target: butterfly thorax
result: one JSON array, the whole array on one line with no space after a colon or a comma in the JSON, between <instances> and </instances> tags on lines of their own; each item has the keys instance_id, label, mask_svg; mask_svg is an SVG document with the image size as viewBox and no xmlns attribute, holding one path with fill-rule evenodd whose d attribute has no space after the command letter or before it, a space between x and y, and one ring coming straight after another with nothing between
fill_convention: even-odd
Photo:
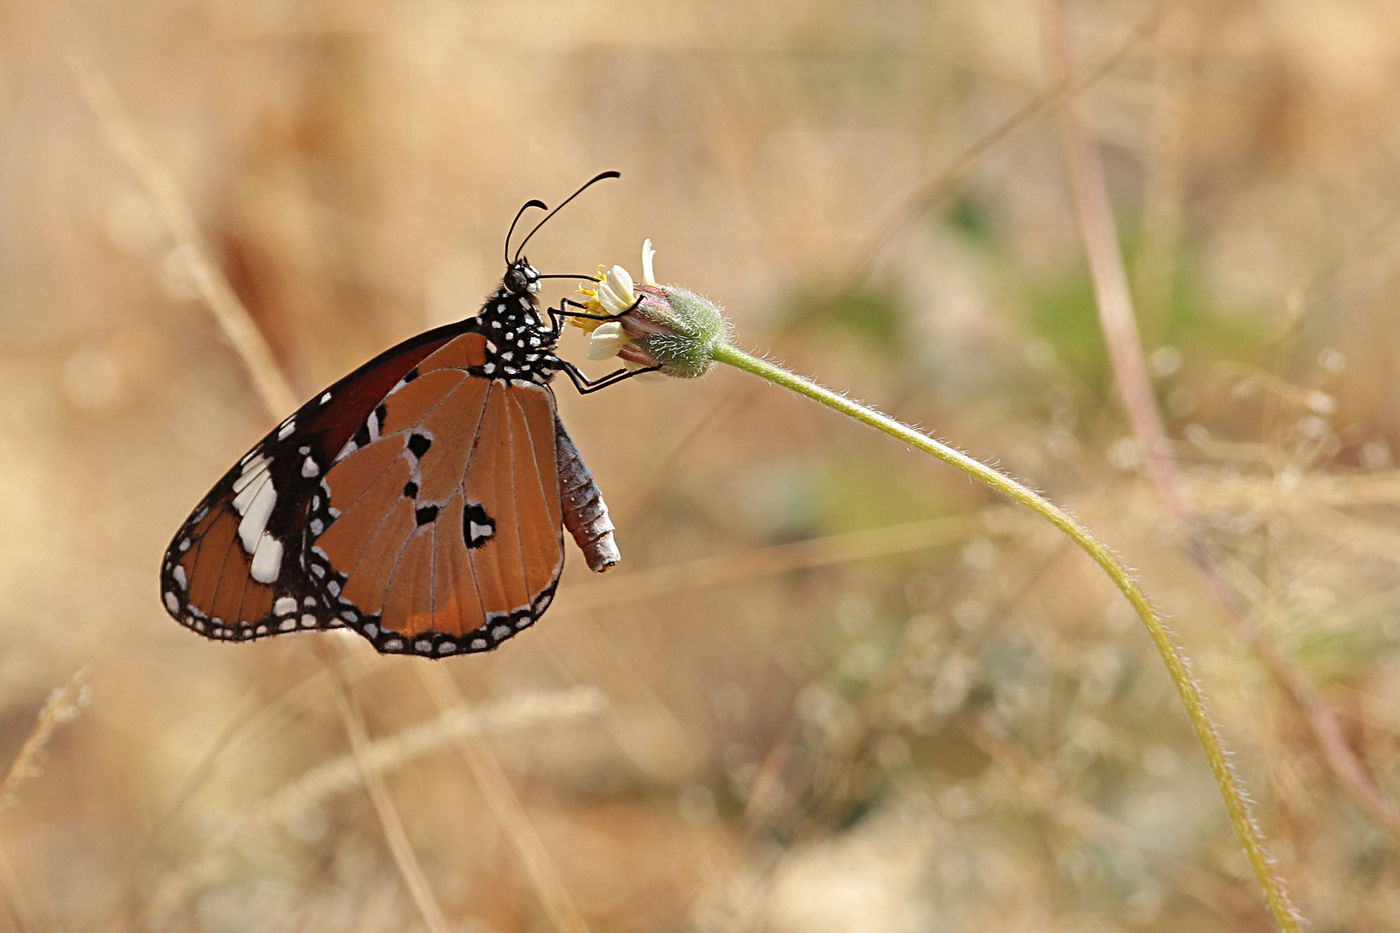
<instances>
[{"instance_id":1,"label":"butterfly thorax","mask_svg":"<svg viewBox=\"0 0 1400 933\"><path fill-rule=\"evenodd\" d=\"M511 264L502 283L484 302L478 316L480 332L487 340L486 360L481 373L494 379L527 379L539 384L547 384L559 369L559 360L553 353L558 338L553 329L542 321L536 296L539 289L539 273L522 258Z\"/></svg>"}]
</instances>

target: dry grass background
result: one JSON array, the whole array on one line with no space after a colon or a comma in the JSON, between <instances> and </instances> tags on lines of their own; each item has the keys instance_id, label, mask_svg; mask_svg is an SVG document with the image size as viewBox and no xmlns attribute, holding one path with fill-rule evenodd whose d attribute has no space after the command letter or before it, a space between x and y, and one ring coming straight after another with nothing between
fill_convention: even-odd
<instances>
[{"instance_id":1,"label":"dry grass background","mask_svg":"<svg viewBox=\"0 0 1400 933\"><path fill-rule=\"evenodd\" d=\"M1055 84L1056 55L1090 69L1130 42L1123 57L1074 97L1105 166L1157 398L1216 570L1332 717L1383 801L1400 798L1400 732L1396 300L1400 279L1400 7L1391 2L1181 3L1134 41L1152 6L1127 2L751 3L318 2L0 4L0 627L0 760L10 761L0 813L0 923L21 930L618 930L622 931L1245 930L1271 927L1172 687L1131 612L1089 560L1025 515L881 437L735 374L559 399L568 424L612 505L626 562L607 578L588 575L575 552L555 606L538 628L492 655L428 665L322 636L216 646L177 627L158 604L156 565L172 531L215 478L275 421L199 296L158 204L104 126L139 136L302 398L401 337L469 313L498 277L504 226L525 198L554 201L599 169L623 171L545 229L529 253L547 272L635 262L642 236L657 240L659 273L728 304L742 340L1024 476L1086 520L1135 567L1190 653L1296 902L1320 931L1394 929L1400 909L1396 834L1345 791L1304 717L1176 542L1172 521L1146 478L1105 358L1051 106L974 148ZM88 68L122 106L99 115L79 85Z\"/></svg>"}]
</instances>

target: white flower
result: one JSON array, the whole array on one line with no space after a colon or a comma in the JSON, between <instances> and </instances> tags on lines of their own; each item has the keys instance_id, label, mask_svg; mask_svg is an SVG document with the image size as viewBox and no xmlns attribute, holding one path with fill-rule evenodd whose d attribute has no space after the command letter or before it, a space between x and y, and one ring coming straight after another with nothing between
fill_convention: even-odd
<instances>
[{"instance_id":1,"label":"white flower","mask_svg":"<svg viewBox=\"0 0 1400 933\"><path fill-rule=\"evenodd\" d=\"M658 365L638 343L639 339L656 334L659 328L643 314L634 310L643 301L654 301L658 287L654 273L654 257L656 252L649 237L642 244L643 294L639 295L636 282L624 267L617 265L599 273L596 283L579 289L588 299L585 305L588 315L606 315L615 320L602 320L586 317L574 317L571 323L591 333L587 355L590 360L602 360L619 357L627 369L650 368ZM649 373L638 378L662 378L659 373Z\"/></svg>"},{"instance_id":2,"label":"white flower","mask_svg":"<svg viewBox=\"0 0 1400 933\"><path fill-rule=\"evenodd\" d=\"M696 378L703 375L712 361L717 347L727 341L727 324L721 308L713 302L676 285L661 286L656 282L654 268L655 251L649 238L642 243L642 282L636 282L625 268L616 264L605 271L600 265L597 277L578 289L585 300L569 302L583 312L569 315L570 323L591 334L587 356L595 361L618 357L627 369L650 371L638 377Z\"/></svg>"}]
</instances>

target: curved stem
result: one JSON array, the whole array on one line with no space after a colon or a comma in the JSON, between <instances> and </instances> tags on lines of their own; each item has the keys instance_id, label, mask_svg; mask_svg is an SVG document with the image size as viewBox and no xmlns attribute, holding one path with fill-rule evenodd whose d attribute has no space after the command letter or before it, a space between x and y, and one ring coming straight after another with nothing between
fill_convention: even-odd
<instances>
[{"instance_id":1,"label":"curved stem","mask_svg":"<svg viewBox=\"0 0 1400 933\"><path fill-rule=\"evenodd\" d=\"M1223 621L1254 650L1280 689L1291 699L1312 731L1323 758L1350 799L1396 840L1400 842L1400 808L1384 794L1367 770L1333 709L1322 699L1317 686L1303 668L1283 651L1270 631L1253 613L1253 608L1224 573L1195 506L1188 499L1147 370L1137 326L1138 317L1124 262L1101 157L1088 137L1076 101L1066 97L1059 102L1058 123L1068 180L1108 357L1127 420L1145 455L1145 473L1177 527L1178 539L1219 608ZM1069 71L1064 4L1056 1L1050 8L1050 24L1057 36L1046 47L1059 72Z\"/></svg>"},{"instance_id":2,"label":"curved stem","mask_svg":"<svg viewBox=\"0 0 1400 933\"><path fill-rule=\"evenodd\" d=\"M1189 672L1185 658L1171 640L1169 634L1144 593L1129 572L1095 536L1051 502L1007 476L982 463L864 405L723 342L712 350L713 359L747 372L815 400L953 466L1039 514L1062 531L1099 564L1130 603L1146 627L1177 688L1220 791L1232 822L1279 929L1293 933L1298 930L1298 916L1291 904L1282 881L1274 872L1260 832L1251 817L1243 790L1230 765L1215 726L1207 715L1201 690Z\"/></svg>"}]
</instances>

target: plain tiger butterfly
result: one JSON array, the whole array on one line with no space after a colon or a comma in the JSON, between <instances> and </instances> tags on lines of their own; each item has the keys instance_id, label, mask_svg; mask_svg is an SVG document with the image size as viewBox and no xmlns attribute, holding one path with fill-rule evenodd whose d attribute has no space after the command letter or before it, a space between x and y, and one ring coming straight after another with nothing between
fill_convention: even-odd
<instances>
[{"instance_id":1,"label":"plain tiger butterfly","mask_svg":"<svg viewBox=\"0 0 1400 933\"><path fill-rule=\"evenodd\" d=\"M622 370L592 381L554 353L564 320L576 312L549 309L546 324L536 298L543 277L522 255L525 244L558 209L545 215L511 255L510 240L526 209L548 207L534 199L521 208L506 237L506 275L476 316L423 333L389 349L319 393L267 434L218 481L175 535L161 565L161 595L166 610L183 625L211 639L243 641L295 631L347 627L368 638L379 652L438 657L489 650L538 620L553 599L565 559L561 527L568 529L594 571L602 572L620 561L608 512L598 487L558 417L550 382L562 370L582 393L613 384L642 370ZM606 171L582 186L560 208L598 180L620 174Z\"/></svg>"}]
</instances>

